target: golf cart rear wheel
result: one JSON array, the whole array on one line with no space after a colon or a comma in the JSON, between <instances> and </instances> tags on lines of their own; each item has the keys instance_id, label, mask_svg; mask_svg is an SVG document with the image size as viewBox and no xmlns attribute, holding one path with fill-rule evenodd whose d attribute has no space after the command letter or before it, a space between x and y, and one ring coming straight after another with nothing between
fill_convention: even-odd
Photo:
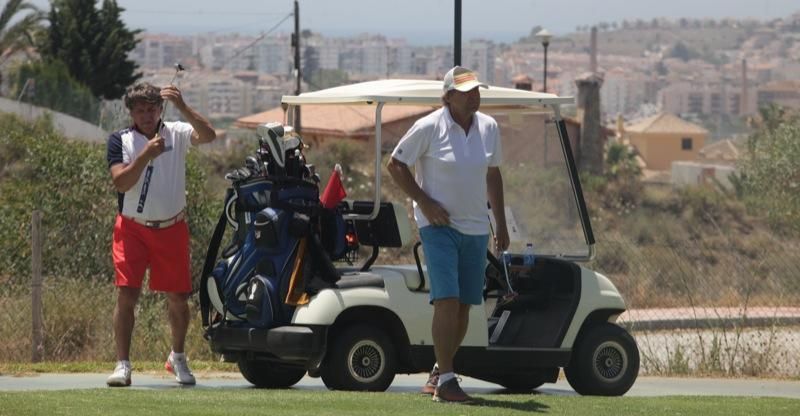
<instances>
[{"instance_id":1,"label":"golf cart rear wheel","mask_svg":"<svg viewBox=\"0 0 800 416\"><path fill-rule=\"evenodd\" d=\"M322 380L327 387L334 390L367 391L385 391L394 379L396 366L396 357L394 347L389 337L380 329L370 325L361 324L346 328L341 332L332 336L331 346L320 370Z\"/></svg>"},{"instance_id":2,"label":"golf cart rear wheel","mask_svg":"<svg viewBox=\"0 0 800 416\"><path fill-rule=\"evenodd\" d=\"M287 388L294 385L302 379L306 372L303 367L285 365L263 360L259 360L240 358L237 363L241 373L247 381L260 388Z\"/></svg>"},{"instance_id":3,"label":"golf cart rear wheel","mask_svg":"<svg viewBox=\"0 0 800 416\"><path fill-rule=\"evenodd\" d=\"M497 383L509 390L516 391L529 391L537 388L544 384L544 382L537 378L530 378L529 376L517 375L508 375L500 377Z\"/></svg>"},{"instance_id":4,"label":"golf cart rear wheel","mask_svg":"<svg viewBox=\"0 0 800 416\"><path fill-rule=\"evenodd\" d=\"M637 379L640 360L639 351L635 341L629 333L619 326L609 323L604 323L588 329L577 342L569 365L565 370L566 378L575 391L583 395L614 396L620 396L626 393Z\"/></svg>"}]
</instances>

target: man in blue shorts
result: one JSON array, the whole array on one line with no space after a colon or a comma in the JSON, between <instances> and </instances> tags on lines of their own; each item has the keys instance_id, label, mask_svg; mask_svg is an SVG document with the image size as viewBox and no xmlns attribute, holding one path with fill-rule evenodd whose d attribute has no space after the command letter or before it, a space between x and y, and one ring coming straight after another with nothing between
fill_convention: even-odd
<instances>
[{"instance_id":1,"label":"man in blue shorts","mask_svg":"<svg viewBox=\"0 0 800 416\"><path fill-rule=\"evenodd\" d=\"M488 88L486 84L479 82L475 73L457 65L445 75L442 95L443 107L418 120L398 143L388 164L388 169L395 182L414 200L414 216L419 228L430 281L430 300L434 307L432 334L437 365L422 392L432 394L435 401L464 402L471 399L460 387L454 373L453 359L467 332L470 305L481 305L488 245L489 227L486 205L487 197L497 224L494 246L497 251L505 250L510 243L505 219L502 177L499 167L502 159L498 125L493 118L478 111L480 104L479 87ZM410 165L415 165L415 175L410 172Z\"/></svg>"}]
</instances>

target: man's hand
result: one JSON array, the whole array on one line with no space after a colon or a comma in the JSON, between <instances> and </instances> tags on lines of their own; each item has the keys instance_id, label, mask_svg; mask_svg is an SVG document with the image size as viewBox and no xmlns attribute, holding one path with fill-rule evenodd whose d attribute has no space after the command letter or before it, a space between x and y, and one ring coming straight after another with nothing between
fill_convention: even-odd
<instances>
[{"instance_id":1,"label":"man's hand","mask_svg":"<svg viewBox=\"0 0 800 416\"><path fill-rule=\"evenodd\" d=\"M147 158L145 159L149 161L154 159L164 152L165 146L165 140L158 133L151 139L150 139L142 152L141 156Z\"/></svg>"},{"instance_id":2,"label":"man's hand","mask_svg":"<svg viewBox=\"0 0 800 416\"><path fill-rule=\"evenodd\" d=\"M160 94L163 99L173 103L177 109L182 110L186 105L183 99L181 91L177 87L173 85L169 85L161 89Z\"/></svg>"},{"instance_id":3,"label":"man's hand","mask_svg":"<svg viewBox=\"0 0 800 416\"><path fill-rule=\"evenodd\" d=\"M508 248L510 244L510 240L506 224L500 224L497 228L494 238L495 249L497 254L500 254Z\"/></svg>"},{"instance_id":4,"label":"man's hand","mask_svg":"<svg viewBox=\"0 0 800 416\"><path fill-rule=\"evenodd\" d=\"M449 224L449 213L436 201L430 198L422 198L417 202L425 218L427 218L431 225L438 226L445 226Z\"/></svg>"}]
</instances>

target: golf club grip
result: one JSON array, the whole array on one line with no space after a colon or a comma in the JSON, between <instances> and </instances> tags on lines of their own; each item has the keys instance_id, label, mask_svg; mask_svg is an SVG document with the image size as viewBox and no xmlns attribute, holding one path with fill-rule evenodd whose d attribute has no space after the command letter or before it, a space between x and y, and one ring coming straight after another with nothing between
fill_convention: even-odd
<instances>
[{"instance_id":1,"label":"golf club grip","mask_svg":"<svg viewBox=\"0 0 800 416\"><path fill-rule=\"evenodd\" d=\"M151 160L146 169L145 175L137 207L137 213L142 213L145 205L151 179L153 170L153 165Z\"/></svg>"}]
</instances>

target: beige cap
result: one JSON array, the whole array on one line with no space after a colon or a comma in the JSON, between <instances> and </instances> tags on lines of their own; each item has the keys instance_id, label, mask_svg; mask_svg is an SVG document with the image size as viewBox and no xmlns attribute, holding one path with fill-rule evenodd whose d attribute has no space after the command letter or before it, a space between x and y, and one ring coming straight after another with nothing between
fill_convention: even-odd
<instances>
[{"instance_id":1,"label":"beige cap","mask_svg":"<svg viewBox=\"0 0 800 416\"><path fill-rule=\"evenodd\" d=\"M444 79L443 90L445 93L451 90L457 90L462 92L466 92L478 87L488 88L488 85L479 81L475 72L460 66L455 66L445 74Z\"/></svg>"}]
</instances>

